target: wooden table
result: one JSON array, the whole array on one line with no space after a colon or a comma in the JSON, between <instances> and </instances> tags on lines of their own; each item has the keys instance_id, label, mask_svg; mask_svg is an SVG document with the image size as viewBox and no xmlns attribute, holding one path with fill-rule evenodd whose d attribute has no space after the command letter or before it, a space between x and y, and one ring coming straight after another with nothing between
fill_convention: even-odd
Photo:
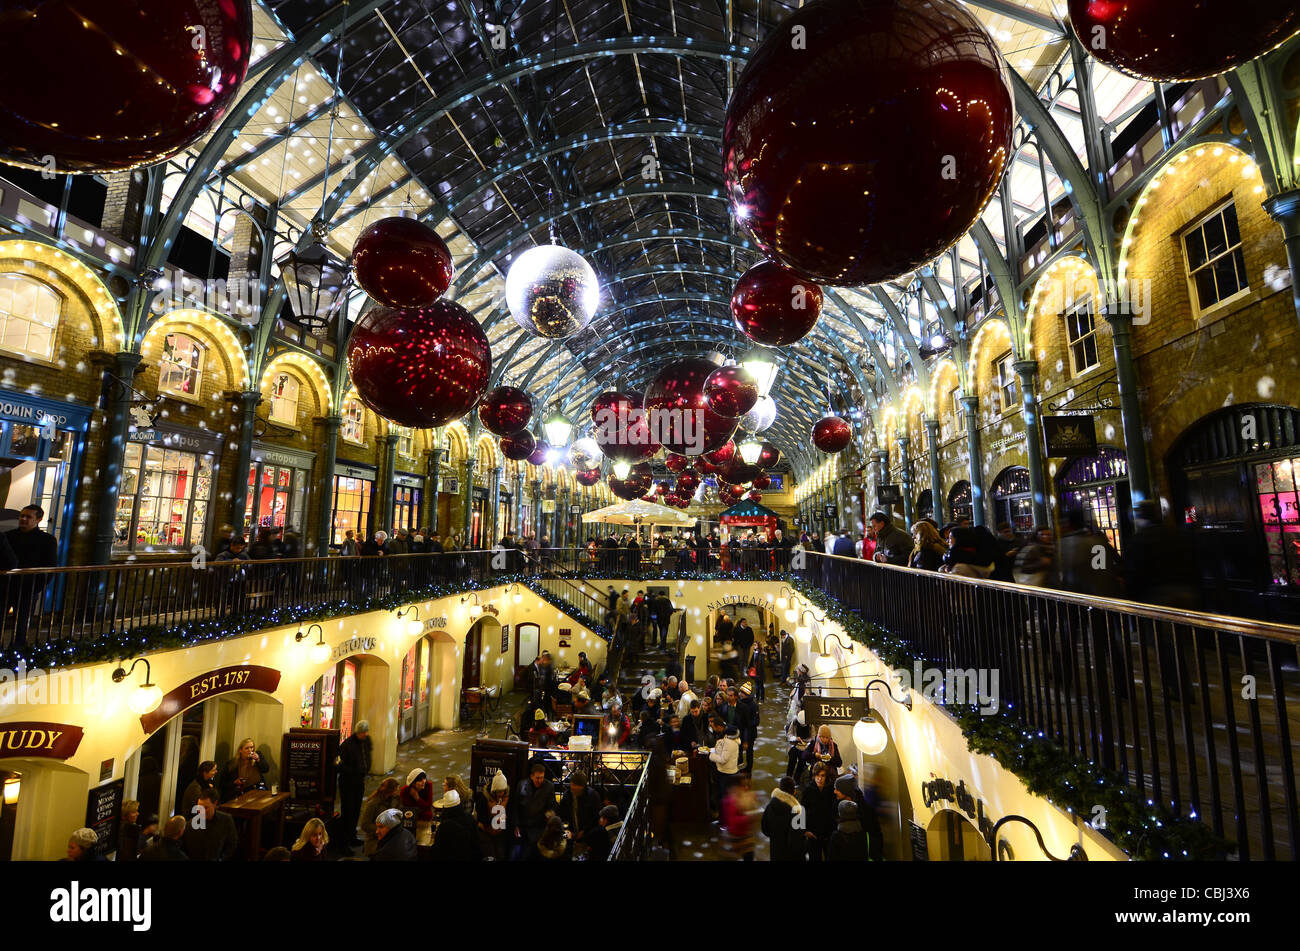
<instances>
[{"instance_id":1,"label":"wooden table","mask_svg":"<svg viewBox=\"0 0 1300 951\"><path fill-rule=\"evenodd\" d=\"M285 806L291 797L289 792L273 793L267 790L252 790L220 805L221 809L233 816L240 830L240 845L241 857L249 862L258 860L262 840L263 822L268 819L276 823L276 844L282 844Z\"/></svg>"},{"instance_id":2,"label":"wooden table","mask_svg":"<svg viewBox=\"0 0 1300 951\"><path fill-rule=\"evenodd\" d=\"M690 767L691 782L684 785L678 784L673 787L672 815L674 822L689 823L707 823L709 819L709 804L710 762L707 755L697 750L690 755Z\"/></svg>"}]
</instances>

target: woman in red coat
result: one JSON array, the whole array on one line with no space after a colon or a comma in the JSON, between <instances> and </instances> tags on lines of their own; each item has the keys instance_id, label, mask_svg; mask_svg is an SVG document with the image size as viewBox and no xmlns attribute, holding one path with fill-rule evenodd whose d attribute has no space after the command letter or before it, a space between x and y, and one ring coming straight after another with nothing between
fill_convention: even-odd
<instances>
[{"instance_id":1,"label":"woman in red coat","mask_svg":"<svg viewBox=\"0 0 1300 951\"><path fill-rule=\"evenodd\" d=\"M413 821L417 846L430 846L432 842L432 830L434 790L424 770L417 767L411 770L407 778L407 784L401 788L399 796L404 816L409 821Z\"/></svg>"}]
</instances>

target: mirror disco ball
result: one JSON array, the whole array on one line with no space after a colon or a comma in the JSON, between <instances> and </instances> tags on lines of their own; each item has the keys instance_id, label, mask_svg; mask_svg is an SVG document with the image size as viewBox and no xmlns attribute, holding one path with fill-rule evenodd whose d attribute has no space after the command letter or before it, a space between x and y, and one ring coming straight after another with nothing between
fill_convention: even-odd
<instances>
[{"instance_id":1,"label":"mirror disco ball","mask_svg":"<svg viewBox=\"0 0 1300 951\"><path fill-rule=\"evenodd\" d=\"M554 245L542 245L528 250L517 257L511 265L506 280L507 305L512 316L521 327L532 334L548 338L564 338L584 328L591 321L599 302L599 285L594 270L580 255L566 248Z\"/></svg>"},{"instance_id":2,"label":"mirror disco ball","mask_svg":"<svg viewBox=\"0 0 1300 951\"><path fill-rule=\"evenodd\" d=\"M740 421L739 428L744 432L754 434L761 433L770 427L775 421L777 411L775 401L770 396L762 396L754 406Z\"/></svg>"}]
</instances>

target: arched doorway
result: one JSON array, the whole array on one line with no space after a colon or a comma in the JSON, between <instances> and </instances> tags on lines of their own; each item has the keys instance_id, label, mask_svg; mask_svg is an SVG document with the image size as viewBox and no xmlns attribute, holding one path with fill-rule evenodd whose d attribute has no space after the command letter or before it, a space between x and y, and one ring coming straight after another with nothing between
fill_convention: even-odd
<instances>
[{"instance_id":1,"label":"arched doorway","mask_svg":"<svg viewBox=\"0 0 1300 951\"><path fill-rule=\"evenodd\" d=\"M538 656L540 648L540 626L534 623L524 623L516 626L515 636L514 681L514 689L523 689L529 685L529 669Z\"/></svg>"},{"instance_id":2,"label":"arched doorway","mask_svg":"<svg viewBox=\"0 0 1300 951\"><path fill-rule=\"evenodd\" d=\"M1097 531L1104 533L1116 551L1122 553L1122 542L1131 532L1132 517L1126 455L1122 449L1100 446L1096 455L1073 459L1057 473L1056 482L1060 513L1066 513L1076 508L1082 511L1086 522Z\"/></svg>"},{"instance_id":3,"label":"arched doorway","mask_svg":"<svg viewBox=\"0 0 1300 951\"><path fill-rule=\"evenodd\" d=\"M1300 480L1300 409L1276 404L1254 403L1225 407L1192 424L1176 441L1165 458L1175 516L1193 533L1208 609L1293 623L1300 618Z\"/></svg>"},{"instance_id":4,"label":"arched doorway","mask_svg":"<svg viewBox=\"0 0 1300 951\"><path fill-rule=\"evenodd\" d=\"M1031 533L1033 529L1033 509L1029 470L1022 466L1012 466L1004 469L994 481L991 491L991 498L993 510L993 524L995 528L1002 523L1008 523L1014 532L1021 534Z\"/></svg>"},{"instance_id":5,"label":"arched doorway","mask_svg":"<svg viewBox=\"0 0 1300 951\"><path fill-rule=\"evenodd\" d=\"M283 704L272 695L257 691L241 690L226 693L190 706L152 731L126 759L124 798L140 801L142 815L156 815L162 820L180 811L185 790L193 779L201 762L212 761L222 766L234 756L238 743L245 738L253 738L258 755L270 766L267 783L278 781L284 721Z\"/></svg>"},{"instance_id":6,"label":"arched doorway","mask_svg":"<svg viewBox=\"0 0 1300 951\"><path fill-rule=\"evenodd\" d=\"M952 487L948 496L948 505L949 517L951 521L973 520L972 494L970 482L966 480L958 480Z\"/></svg>"},{"instance_id":7,"label":"arched doorway","mask_svg":"<svg viewBox=\"0 0 1300 951\"><path fill-rule=\"evenodd\" d=\"M915 507L915 512L917 519L934 518L933 494L931 489L923 489L916 498Z\"/></svg>"},{"instance_id":8,"label":"arched doorway","mask_svg":"<svg viewBox=\"0 0 1300 951\"><path fill-rule=\"evenodd\" d=\"M987 843L977 827L959 811L944 809L935 814L927 828L927 847L931 860L944 861L991 861L991 852Z\"/></svg>"}]
</instances>

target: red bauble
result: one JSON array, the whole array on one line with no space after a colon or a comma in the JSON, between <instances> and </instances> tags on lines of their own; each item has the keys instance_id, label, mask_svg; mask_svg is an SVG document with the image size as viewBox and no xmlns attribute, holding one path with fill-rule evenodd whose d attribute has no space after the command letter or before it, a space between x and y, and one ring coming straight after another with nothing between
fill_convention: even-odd
<instances>
[{"instance_id":1,"label":"red bauble","mask_svg":"<svg viewBox=\"0 0 1300 951\"><path fill-rule=\"evenodd\" d=\"M730 303L733 320L737 328L757 343L769 346L784 346L800 340L810 332L819 318L823 300L821 288L778 264L766 260L746 271L737 282ZM743 416L757 401L759 394L755 383L753 399L746 408L736 415Z\"/></svg>"},{"instance_id":2,"label":"red bauble","mask_svg":"<svg viewBox=\"0 0 1300 951\"><path fill-rule=\"evenodd\" d=\"M744 367L734 365L717 368L705 381L705 397L709 408L719 415L728 418L739 418L749 411L757 401L759 395L757 381Z\"/></svg>"},{"instance_id":3,"label":"red bauble","mask_svg":"<svg viewBox=\"0 0 1300 951\"><path fill-rule=\"evenodd\" d=\"M665 458L665 465L669 472L680 473L692 464L689 457L669 452Z\"/></svg>"},{"instance_id":4,"label":"red bauble","mask_svg":"<svg viewBox=\"0 0 1300 951\"><path fill-rule=\"evenodd\" d=\"M47 168L57 173L107 173L158 163L186 149L208 133L235 100L252 56L253 17L250 0L40 0L17 0L0 6L0 160L38 170Z\"/></svg>"},{"instance_id":5,"label":"red bauble","mask_svg":"<svg viewBox=\"0 0 1300 951\"><path fill-rule=\"evenodd\" d=\"M547 461L547 455L550 451L551 447L547 441L543 439L536 439L534 448L528 457L527 461L534 466L543 466Z\"/></svg>"},{"instance_id":6,"label":"red bauble","mask_svg":"<svg viewBox=\"0 0 1300 951\"><path fill-rule=\"evenodd\" d=\"M760 503L763 497L761 491L754 489L747 494L748 499L756 503Z\"/></svg>"},{"instance_id":7,"label":"red bauble","mask_svg":"<svg viewBox=\"0 0 1300 951\"><path fill-rule=\"evenodd\" d=\"M766 489L770 487L771 483L771 477L765 474L762 474L754 479L752 482L753 487L757 489Z\"/></svg>"},{"instance_id":8,"label":"red bauble","mask_svg":"<svg viewBox=\"0 0 1300 951\"><path fill-rule=\"evenodd\" d=\"M676 502L676 506L684 510L688 509L692 503L692 498L681 498Z\"/></svg>"},{"instance_id":9,"label":"red bauble","mask_svg":"<svg viewBox=\"0 0 1300 951\"><path fill-rule=\"evenodd\" d=\"M782 454L780 449L768 442L762 442L760 454L756 464L758 468L764 470L773 468L780 462Z\"/></svg>"},{"instance_id":10,"label":"red bauble","mask_svg":"<svg viewBox=\"0 0 1300 951\"><path fill-rule=\"evenodd\" d=\"M837 453L846 448L852 442L852 428L848 421L839 416L832 415L821 418L814 426L812 432L812 440L815 447L823 453Z\"/></svg>"},{"instance_id":11,"label":"red bauble","mask_svg":"<svg viewBox=\"0 0 1300 951\"><path fill-rule=\"evenodd\" d=\"M625 501L629 501L639 498L644 493L644 489L639 483L632 480L624 480L611 475L607 480L611 492L617 497Z\"/></svg>"},{"instance_id":12,"label":"red bauble","mask_svg":"<svg viewBox=\"0 0 1300 951\"><path fill-rule=\"evenodd\" d=\"M500 436L508 436L525 430L532 416L533 404L530 395L518 388L507 386L498 386L487 392L480 403L478 409L479 417L484 427L494 434Z\"/></svg>"},{"instance_id":13,"label":"red bauble","mask_svg":"<svg viewBox=\"0 0 1300 951\"><path fill-rule=\"evenodd\" d=\"M380 415L405 427L424 428L443 426L465 415L480 400L490 380L492 359L489 341L478 323L462 306L444 299L424 308L373 307L358 319L347 348L349 374L363 403Z\"/></svg>"},{"instance_id":14,"label":"red bauble","mask_svg":"<svg viewBox=\"0 0 1300 951\"><path fill-rule=\"evenodd\" d=\"M532 433L526 431L522 431L513 435L505 436L500 439L500 447L504 457L514 461L527 461L536 447L536 440Z\"/></svg>"},{"instance_id":15,"label":"red bauble","mask_svg":"<svg viewBox=\"0 0 1300 951\"><path fill-rule=\"evenodd\" d=\"M576 472L574 477L576 482L585 487L590 487L599 483L601 476L600 468L589 470Z\"/></svg>"},{"instance_id":16,"label":"red bauble","mask_svg":"<svg viewBox=\"0 0 1300 951\"><path fill-rule=\"evenodd\" d=\"M725 444L712 452L704 454L696 463L697 468L703 463L711 465L714 472L737 457L737 449L734 440L729 439Z\"/></svg>"},{"instance_id":17,"label":"red bauble","mask_svg":"<svg viewBox=\"0 0 1300 951\"><path fill-rule=\"evenodd\" d=\"M652 457L660 448L653 438L639 394L608 391L597 396L591 407L591 414L595 427L593 437L604 454L614 461L638 462Z\"/></svg>"},{"instance_id":18,"label":"red bauble","mask_svg":"<svg viewBox=\"0 0 1300 951\"><path fill-rule=\"evenodd\" d=\"M414 307L425 306L437 300L450 286L454 273L452 255L442 238L429 226L413 218L394 216L376 221L361 232L353 247L353 264L358 284L378 303L394 307Z\"/></svg>"},{"instance_id":19,"label":"red bauble","mask_svg":"<svg viewBox=\"0 0 1300 951\"><path fill-rule=\"evenodd\" d=\"M736 426L736 421L722 416L709 409L704 392L705 381L717 368L716 364L704 358L692 357L675 361L661 368L647 391L644 404L651 430L669 451L692 457L718 449L728 441Z\"/></svg>"},{"instance_id":20,"label":"red bauble","mask_svg":"<svg viewBox=\"0 0 1300 951\"><path fill-rule=\"evenodd\" d=\"M756 464L752 465L746 464L740 456L736 455L731 461L719 468L719 476L724 478L733 485L740 485L749 483L763 474L761 465Z\"/></svg>"},{"instance_id":21,"label":"red bauble","mask_svg":"<svg viewBox=\"0 0 1300 951\"><path fill-rule=\"evenodd\" d=\"M1265 53L1300 31L1300 7L1292 0L1200 0L1175 4L1165 0L1068 0L1070 24L1085 49L1104 64L1138 78L1171 82L1204 78L1235 68Z\"/></svg>"},{"instance_id":22,"label":"red bauble","mask_svg":"<svg viewBox=\"0 0 1300 951\"><path fill-rule=\"evenodd\" d=\"M877 284L912 271L950 247L973 225L998 186L1011 155L1014 108L1001 51L973 14L952 0L812 0L772 30L747 63L728 106L723 131L724 170L732 211L768 258L794 270L803 280L832 285ZM791 42L797 27L804 43Z\"/></svg>"},{"instance_id":23,"label":"red bauble","mask_svg":"<svg viewBox=\"0 0 1300 951\"><path fill-rule=\"evenodd\" d=\"M695 459L693 467L700 473L706 475L713 474L718 471L718 466L708 461L705 456L700 456Z\"/></svg>"},{"instance_id":24,"label":"red bauble","mask_svg":"<svg viewBox=\"0 0 1300 951\"><path fill-rule=\"evenodd\" d=\"M629 481L635 481L641 484L647 490L652 486L654 481L652 470L648 463L643 462L632 466L629 475Z\"/></svg>"},{"instance_id":25,"label":"red bauble","mask_svg":"<svg viewBox=\"0 0 1300 951\"><path fill-rule=\"evenodd\" d=\"M692 472L688 472L679 476L676 483L676 488L679 494L684 494L688 495L694 493L698 487L700 482L699 477Z\"/></svg>"}]
</instances>

